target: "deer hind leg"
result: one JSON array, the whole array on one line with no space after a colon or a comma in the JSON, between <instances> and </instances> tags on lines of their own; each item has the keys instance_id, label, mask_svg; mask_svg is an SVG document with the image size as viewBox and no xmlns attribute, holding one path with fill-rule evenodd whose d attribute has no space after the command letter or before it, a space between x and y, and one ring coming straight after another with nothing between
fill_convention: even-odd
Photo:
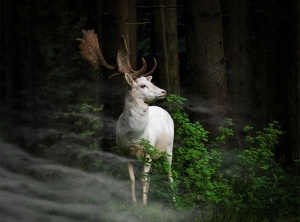
<instances>
[{"instance_id":1,"label":"deer hind leg","mask_svg":"<svg viewBox=\"0 0 300 222\"><path fill-rule=\"evenodd\" d=\"M133 164L131 163L127 163L127 166L131 182L131 187L132 199L133 203L137 203L135 191L135 178Z\"/></svg>"},{"instance_id":2,"label":"deer hind leg","mask_svg":"<svg viewBox=\"0 0 300 222\"><path fill-rule=\"evenodd\" d=\"M172 167L171 169L172 161L172 157L171 155L167 157L167 160L169 164L169 169L167 170L169 170L168 174L170 183L171 183L171 188L173 193L173 189L174 189L172 184L173 180ZM173 196L172 198L175 203L176 201L176 199L174 195Z\"/></svg>"},{"instance_id":3,"label":"deer hind leg","mask_svg":"<svg viewBox=\"0 0 300 222\"><path fill-rule=\"evenodd\" d=\"M172 162L172 156L168 156L167 159L167 160L169 164L168 174L169 180L172 184L173 181L173 176L171 168Z\"/></svg>"},{"instance_id":4,"label":"deer hind leg","mask_svg":"<svg viewBox=\"0 0 300 222\"><path fill-rule=\"evenodd\" d=\"M149 155L147 155L146 158L148 158L149 162L144 164L144 168L143 172L144 174L142 178L143 194L143 203L144 205L147 204L148 194L150 184L149 177L148 178L151 166L151 161L153 160L151 160Z\"/></svg>"}]
</instances>

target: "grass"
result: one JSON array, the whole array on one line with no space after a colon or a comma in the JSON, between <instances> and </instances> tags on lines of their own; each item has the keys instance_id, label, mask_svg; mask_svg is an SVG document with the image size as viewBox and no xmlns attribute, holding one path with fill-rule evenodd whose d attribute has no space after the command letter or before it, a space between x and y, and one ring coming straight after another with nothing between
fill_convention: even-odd
<instances>
[{"instance_id":1,"label":"grass","mask_svg":"<svg viewBox=\"0 0 300 222\"><path fill-rule=\"evenodd\" d=\"M107 202L101 207L100 212L102 209L104 217L100 219L105 222L126 221L134 222L138 221L149 222L154 222L158 221L163 222L170 222L193 221L197 222L212 221L217 221L222 222L220 218L216 220L212 218L213 212L213 206L207 206L202 209L175 209L164 205L164 204L150 201L146 206L141 204L133 204L130 202L124 202L112 200ZM295 218L287 216L283 216L282 218L273 218L278 222L298 222L300 218ZM248 217L245 221L250 222L258 221L256 217L255 218ZM264 218L259 221L265 222L264 221L268 222L271 220ZM230 221L236 222L233 216Z\"/></svg>"}]
</instances>

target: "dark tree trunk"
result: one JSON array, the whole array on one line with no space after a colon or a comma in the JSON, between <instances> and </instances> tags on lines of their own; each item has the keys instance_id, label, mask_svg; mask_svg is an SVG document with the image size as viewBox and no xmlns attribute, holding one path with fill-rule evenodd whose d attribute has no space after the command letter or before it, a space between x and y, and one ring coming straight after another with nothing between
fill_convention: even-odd
<instances>
[{"instance_id":1,"label":"dark tree trunk","mask_svg":"<svg viewBox=\"0 0 300 222\"><path fill-rule=\"evenodd\" d=\"M13 4L9 1L1 1L1 34L1 77L1 102L0 106L1 110L1 119L5 119L8 125L12 124L13 116L12 117L13 102L14 98L13 97L13 89L14 65L15 61L13 56L16 51L17 44L13 44L14 40L13 30L14 25L13 18L16 18L13 14L14 9Z\"/></svg>"},{"instance_id":2,"label":"dark tree trunk","mask_svg":"<svg viewBox=\"0 0 300 222\"><path fill-rule=\"evenodd\" d=\"M207 127L211 132L211 136L216 135L217 129L223 121L225 117L228 117L229 96L225 71L225 62L223 48L223 39L221 15L220 4L219 0L189 0L186 5L187 27L187 50L188 74L187 78L190 87L188 93L193 105L191 109L196 112L196 118Z\"/></svg>"},{"instance_id":3,"label":"dark tree trunk","mask_svg":"<svg viewBox=\"0 0 300 222\"><path fill-rule=\"evenodd\" d=\"M107 62L114 65L119 47L120 40L122 35L126 37L132 57L136 58L135 52L136 38L134 29L129 32L128 26L125 26L129 19L129 13L133 13L134 8L133 7L134 2L129 0L127 1L118 0L114 1L103 1L102 6L103 13L102 18L102 50ZM104 86L103 101L105 113L104 120L103 145L103 149L110 149L115 142L115 133L116 121L123 110L124 97L125 93L126 83L124 76L117 76L108 80L109 74L107 70L104 70L105 75L103 80ZM130 17L130 21L135 18L133 14Z\"/></svg>"},{"instance_id":4,"label":"dark tree trunk","mask_svg":"<svg viewBox=\"0 0 300 222\"><path fill-rule=\"evenodd\" d=\"M231 0L229 7L229 28L227 36L229 43L227 53L226 55L227 57L228 82L232 107L234 108L235 114L239 117L239 121L245 122L245 120L249 121L252 117L253 109L252 105L253 83L252 69L251 65L251 61L249 53L250 43L250 37L248 29L249 25L247 21L249 20L248 15L248 1L244 0Z\"/></svg>"},{"instance_id":5,"label":"dark tree trunk","mask_svg":"<svg viewBox=\"0 0 300 222\"><path fill-rule=\"evenodd\" d=\"M28 1L29 12L27 24L28 35L27 46L27 56L28 60L27 62L28 66L27 77L27 88L29 97L27 98L28 100L26 106L28 105L28 115L30 121L33 125L35 127L39 126L38 125L38 116L39 118L37 107L36 91L38 83L37 68L36 70L37 64L37 48L36 27L35 20L36 22L35 13L36 9L35 5L35 1L31 0Z\"/></svg>"},{"instance_id":6,"label":"dark tree trunk","mask_svg":"<svg viewBox=\"0 0 300 222\"><path fill-rule=\"evenodd\" d=\"M294 162L294 160L300 160L300 54L299 56L300 48L300 4L298 0L294 0L292 3L291 13L292 33L292 38L291 40L292 44L291 48L292 56L290 73L288 77L288 106L289 114L288 112L289 118L289 138L291 149L290 155L288 158L289 165L294 166L295 172L299 177L300 173L300 165Z\"/></svg>"},{"instance_id":7,"label":"dark tree trunk","mask_svg":"<svg viewBox=\"0 0 300 222\"><path fill-rule=\"evenodd\" d=\"M299 159L299 115L299 86L299 1L294 1L287 3L284 1L271 2L259 1L252 1L250 7L252 26L251 32L253 45L252 54L254 71L253 71L255 84L253 100L255 115L255 122L259 127L263 127L274 120L278 121L285 133L281 138L280 142L276 150L276 157L280 162L283 167L292 167L294 159ZM299 165L297 169L299 174Z\"/></svg>"},{"instance_id":8,"label":"dark tree trunk","mask_svg":"<svg viewBox=\"0 0 300 222\"><path fill-rule=\"evenodd\" d=\"M177 21L177 17L176 0L167 1L163 0L158 0L154 2L156 7L154 15L154 34L155 42L156 56L158 63L158 71L160 83L160 86L165 89L170 93L180 95L180 86L179 71L178 48Z\"/></svg>"},{"instance_id":9,"label":"dark tree trunk","mask_svg":"<svg viewBox=\"0 0 300 222\"><path fill-rule=\"evenodd\" d=\"M127 20L126 25L127 34L126 39L128 39L128 45L130 52L130 59L132 67L137 70L138 69L137 64L137 27L136 20L137 22L136 4L136 0L126 0L128 1L127 8L128 16Z\"/></svg>"},{"instance_id":10,"label":"dark tree trunk","mask_svg":"<svg viewBox=\"0 0 300 222\"><path fill-rule=\"evenodd\" d=\"M96 3L97 24L97 29L96 27L98 39L99 41L99 43L102 47L103 41L102 42L103 36L102 21L102 10L103 12L102 4L102 0L97 0ZM103 103L103 88L104 90L103 79L104 79L103 75L99 75L95 80L95 85L96 101L96 105L102 105Z\"/></svg>"}]
</instances>

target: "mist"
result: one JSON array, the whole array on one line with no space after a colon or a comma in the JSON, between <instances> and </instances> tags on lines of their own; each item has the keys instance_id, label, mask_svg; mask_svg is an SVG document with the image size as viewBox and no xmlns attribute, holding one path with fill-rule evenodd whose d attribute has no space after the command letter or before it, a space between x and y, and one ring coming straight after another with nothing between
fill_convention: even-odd
<instances>
[{"instance_id":1,"label":"mist","mask_svg":"<svg viewBox=\"0 0 300 222\"><path fill-rule=\"evenodd\" d=\"M90 173L77 169L65 166L43 159L35 157L26 152L20 147L2 141L1 146L0 173L1 177L0 184L0 207L1 221L9 222L18 221L88 221L120 221L126 216L126 212L120 212L109 203L115 201L124 202L130 202L130 193L129 180L121 180L102 172L94 173ZM93 152L93 156L98 155L98 158L104 158L109 159L117 164L123 165L126 159L117 156L113 154L102 152Z\"/></svg>"}]
</instances>

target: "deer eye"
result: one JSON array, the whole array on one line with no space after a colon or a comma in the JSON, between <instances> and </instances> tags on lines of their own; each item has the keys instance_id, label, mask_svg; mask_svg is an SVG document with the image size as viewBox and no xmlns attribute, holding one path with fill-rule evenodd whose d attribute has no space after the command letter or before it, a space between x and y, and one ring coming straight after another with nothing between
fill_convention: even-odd
<instances>
[{"instance_id":1,"label":"deer eye","mask_svg":"<svg viewBox=\"0 0 300 222\"><path fill-rule=\"evenodd\" d=\"M140 85L141 89L142 88L148 87L144 84Z\"/></svg>"}]
</instances>

